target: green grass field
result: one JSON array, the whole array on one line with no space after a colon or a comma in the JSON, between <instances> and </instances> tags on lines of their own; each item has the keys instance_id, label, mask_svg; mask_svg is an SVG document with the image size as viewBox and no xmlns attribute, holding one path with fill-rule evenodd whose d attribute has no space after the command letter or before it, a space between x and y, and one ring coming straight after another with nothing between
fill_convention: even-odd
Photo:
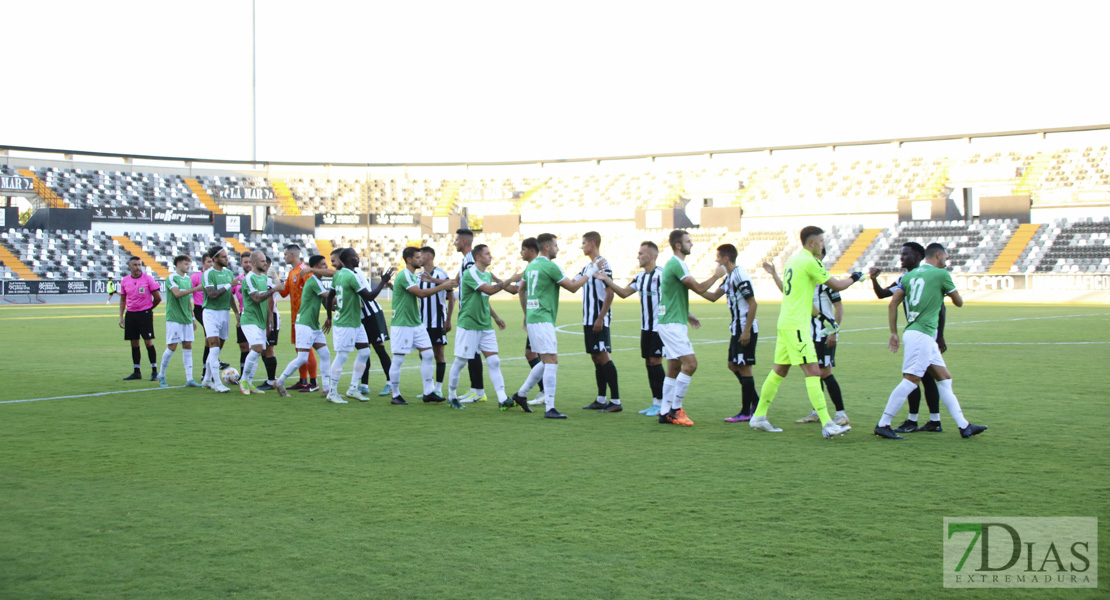
<instances>
[{"instance_id":1,"label":"green grass field","mask_svg":"<svg viewBox=\"0 0 1110 600\"><path fill-rule=\"evenodd\" d=\"M696 427L665 426L635 413L651 403L638 346L637 304L616 304L614 353L627 410L617 415L580 411L595 395L593 370L578 334L564 333L557 406L571 418L560 423L517 410L501 413L493 401L458 412L443 406L390 407L384 399L335 407L310 394L250 396L119 381L130 369L130 352L115 322L116 306L0 307L2 400L42 399L0 406L0 598L872 598L1095 598L1107 595L1106 582L1097 590L955 590L942 588L942 518L946 516L1098 516L1103 540L1110 531L1110 447L1106 439L1110 309L1096 306L967 306L949 312L947 359L968 419L991 430L966 441L944 411L944 434L909 434L904 442L881 441L870 433L899 377L901 359L887 352L884 304L848 304L836 369L855 430L841 439L822 440L817 426L792 423L810 411L799 371L785 381L769 416L785 432L771 435L721 421L739 410L740 386L725 368L727 309L722 304L693 306L706 325L693 333L700 364L685 405ZM511 324L499 336L508 388L516 389L526 373L518 307L505 301L494 304ZM759 386L769 370L777 305L763 303L756 379ZM410 356L402 383L407 399L418 399L417 358ZM560 322L568 332L580 332L577 303L563 303ZM171 365L170 384L183 383L179 355ZM375 357L371 382L375 392L385 381ZM279 369L293 356L285 331ZM1097 560L1106 578L1110 551Z\"/></svg>"}]
</instances>

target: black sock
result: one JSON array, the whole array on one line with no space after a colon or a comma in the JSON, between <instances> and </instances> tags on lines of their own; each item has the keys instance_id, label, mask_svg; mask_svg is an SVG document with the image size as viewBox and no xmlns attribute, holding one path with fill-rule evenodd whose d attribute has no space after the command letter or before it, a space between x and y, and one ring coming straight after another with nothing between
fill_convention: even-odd
<instances>
[{"instance_id":1,"label":"black sock","mask_svg":"<svg viewBox=\"0 0 1110 600\"><path fill-rule=\"evenodd\" d=\"M484 389L484 385L482 369L482 359L476 356L468 360L468 370L471 388L476 389Z\"/></svg>"},{"instance_id":2,"label":"black sock","mask_svg":"<svg viewBox=\"0 0 1110 600\"><path fill-rule=\"evenodd\" d=\"M662 400L663 392L663 386L665 378L665 371L662 364L652 365L647 366L649 382L652 392L653 399L657 399Z\"/></svg>"},{"instance_id":3,"label":"black sock","mask_svg":"<svg viewBox=\"0 0 1110 600\"><path fill-rule=\"evenodd\" d=\"M203 352L202 363L202 381L206 373L206 364L210 349L205 345Z\"/></svg>"},{"instance_id":4,"label":"black sock","mask_svg":"<svg viewBox=\"0 0 1110 600\"><path fill-rule=\"evenodd\" d=\"M158 372L158 361L155 347L151 345L147 347L147 352L149 361L151 365L151 369L156 373Z\"/></svg>"},{"instance_id":5,"label":"black sock","mask_svg":"<svg viewBox=\"0 0 1110 600\"><path fill-rule=\"evenodd\" d=\"M907 398L908 410L910 414L918 414L920 405L921 395L921 390L916 386L913 391L908 394Z\"/></svg>"},{"instance_id":6,"label":"black sock","mask_svg":"<svg viewBox=\"0 0 1110 600\"><path fill-rule=\"evenodd\" d=\"M616 400L620 399L620 396L618 386L618 378L617 369L614 362L611 360L603 365L602 368L609 390L611 399Z\"/></svg>"},{"instance_id":7,"label":"black sock","mask_svg":"<svg viewBox=\"0 0 1110 600\"><path fill-rule=\"evenodd\" d=\"M316 387L318 385L317 378L311 378L309 381L309 382L312 387Z\"/></svg>"},{"instance_id":8,"label":"black sock","mask_svg":"<svg viewBox=\"0 0 1110 600\"><path fill-rule=\"evenodd\" d=\"M748 415L752 415L759 402L759 398L755 384L754 376L743 377L738 374L742 388L742 407L741 414Z\"/></svg>"},{"instance_id":9,"label":"black sock","mask_svg":"<svg viewBox=\"0 0 1110 600\"><path fill-rule=\"evenodd\" d=\"M939 414L940 408L940 399L936 381L933 377L926 375L921 380L924 387L924 393L928 408L931 414Z\"/></svg>"},{"instance_id":10,"label":"black sock","mask_svg":"<svg viewBox=\"0 0 1110 600\"><path fill-rule=\"evenodd\" d=\"M833 374L831 374L827 377L822 379L833 403L836 411L844 411L844 406L840 388L838 383Z\"/></svg>"},{"instance_id":11,"label":"black sock","mask_svg":"<svg viewBox=\"0 0 1110 600\"><path fill-rule=\"evenodd\" d=\"M240 373L242 373L244 369L246 359L249 354L249 350L247 351L241 351L240 360Z\"/></svg>"},{"instance_id":12,"label":"black sock","mask_svg":"<svg viewBox=\"0 0 1110 600\"><path fill-rule=\"evenodd\" d=\"M267 381L274 381L276 378L277 361L276 356L264 357L262 359L266 369L267 375Z\"/></svg>"},{"instance_id":13,"label":"black sock","mask_svg":"<svg viewBox=\"0 0 1110 600\"><path fill-rule=\"evenodd\" d=\"M444 379L444 375L446 370L446 362L436 362L436 382L442 384Z\"/></svg>"},{"instance_id":14,"label":"black sock","mask_svg":"<svg viewBox=\"0 0 1110 600\"><path fill-rule=\"evenodd\" d=\"M392 362L389 353L385 348L384 344L372 344L379 359L379 362L382 367L388 382L389 376L389 372Z\"/></svg>"},{"instance_id":15,"label":"black sock","mask_svg":"<svg viewBox=\"0 0 1110 600\"><path fill-rule=\"evenodd\" d=\"M542 361L538 356L528 361L530 369L534 368L538 364ZM542 378L538 383L539 388L541 392L544 392L544 388Z\"/></svg>"},{"instance_id":16,"label":"black sock","mask_svg":"<svg viewBox=\"0 0 1110 600\"><path fill-rule=\"evenodd\" d=\"M597 388L597 397L606 397L607 393L607 385L606 387L607 379L603 365L595 363L595 380Z\"/></svg>"},{"instance_id":17,"label":"black sock","mask_svg":"<svg viewBox=\"0 0 1110 600\"><path fill-rule=\"evenodd\" d=\"M139 347L133 345L132 349L133 367L135 372L140 372L141 356L141 352Z\"/></svg>"},{"instance_id":18,"label":"black sock","mask_svg":"<svg viewBox=\"0 0 1110 600\"><path fill-rule=\"evenodd\" d=\"M368 386L369 379L370 365L368 360L367 364L364 369L360 379L360 384Z\"/></svg>"}]
</instances>

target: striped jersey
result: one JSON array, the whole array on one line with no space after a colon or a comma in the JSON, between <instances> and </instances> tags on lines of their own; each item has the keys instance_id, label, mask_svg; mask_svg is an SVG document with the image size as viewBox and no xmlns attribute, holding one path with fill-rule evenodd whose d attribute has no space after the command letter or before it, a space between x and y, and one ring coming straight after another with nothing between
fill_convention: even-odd
<instances>
[{"instance_id":1,"label":"striped jersey","mask_svg":"<svg viewBox=\"0 0 1110 600\"><path fill-rule=\"evenodd\" d=\"M604 258L599 256L596 260L589 263L580 271L579 275L591 278L582 288L582 301L583 325L592 326L601 314L608 289L604 282L592 277L595 272L604 271L608 276L612 277L612 271ZM610 325L612 310L605 312L603 324L606 328ZM598 264L606 264L604 269L599 269Z\"/></svg>"},{"instance_id":2,"label":"striped jersey","mask_svg":"<svg viewBox=\"0 0 1110 600\"><path fill-rule=\"evenodd\" d=\"M749 307L748 300L754 297L751 277L743 267L737 265L729 274L721 285L726 295L731 317L730 333L734 335L741 334L748 318ZM758 333L758 324L757 320L752 323L751 329L752 333Z\"/></svg>"},{"instance_id":3,"label":"striped jersey","mask_svg":"<svg viewBox=\"0 0 1110 600\"><path fill-rule=\"evenodd\" d=\"M442 290L430 296L419 300L419 308L422 321L427 328L443 328L446 321L447 300L446 302L447 290ZM436 267L428 274L433 278L441 280L449 279L447 272L440 267ZM440 284L421 281L419 285L420 289L431 289Z\"/></svg>"},{"instance_id":4,"label":"striped jersey","mask_svg":"<svg viewBox=\"0 0 1110 600\"><path fill-rule=\"evenodd\" d=\"M383 311L381 307L376 300L367 301L360 297L361 305L361 316L364 318ZM367 278L363 275L361 271L354 271L356 276L360 281L365 289L372 291L373 290Z\"/></svg>"},{"instance_id":5,"label":"striped jersey","mask_svg":"<svg viewBox=\"0 0 1110 600\"><path fill-rule=\"evenodd\" d=\"M815 287L814 298L814 305L821 317L830 322L835 320L834 303L841 301L840 293L831 289L826 285L822 284ZM827 337L824 331L825 324L820 317L814 316L811 320L811 326L813 339L816 343L822 341Z\"/></svg>"},{"instance_id":6,"label":"striped jersey","mask_svg":"<svg viewBox=\"0 0 1110 600\"><path fill-rule=\"evenodd\" d=\"M629 286L639 293L641 309L641 330L646 331L655 331L656 313L660 295L660 281L662 269L655 267L651 272L643 271L635 276Z\"/></svg>"}]
</instances>

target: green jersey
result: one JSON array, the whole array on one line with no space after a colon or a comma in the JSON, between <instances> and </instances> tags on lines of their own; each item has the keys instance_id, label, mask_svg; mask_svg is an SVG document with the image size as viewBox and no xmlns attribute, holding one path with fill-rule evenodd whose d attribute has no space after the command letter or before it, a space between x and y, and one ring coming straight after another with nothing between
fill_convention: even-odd
<instances>
[{"instance_id":1,"label":"green jersey","mask_svg":"<svg viewBox=\"0 0 1110 600\"><path fill-rule=\"evenodd\" d=\"M391 325L395 326L412 327L422 326L423 322L420 317L418 297L408 290L419 287L420 281L414 272L405 268L400 271L393 285L393 296L392 300L393 316Z\"/></svg>"},{"instance_id":2,"label":"green jersey","mask_svg":"<svg viewBox=\"0 0 1110 600\"><path fill-rule=\"evenodd\" d=\"M924 263L901 277L900 286L905 293L905 307L908 323L906 330L916 330L936 338L939 316L944 303L944 296L954 291L956 287L950 273L946 269L942 269Z\"/></svg>"},{"instance_id":3,"label":"green jersey","mask_svg":"<svg viewBox=\"0 0 1110 600\"><path fill-rule=\"evenodd\" d=\"M526 323L556 323L559 305L559 282L566 278L561 268L550 261L547 257L537 256L526 268L523 276L527 287L526 308Z\"/></svg>"},{"instance_id":4,"label":"green jersey","mask_svg":"<svg viewBox=\"0 0 1110 600\"><path fill-rule=\"evenodd\" d=\"M166 321L191 325L193 321L192 304L192 294L187 294L179 298L174 296L173 289L187 290L192 288L191 278L174 273L167 279L168 291L168 298L166 304Z\"/></svg>"},{"instance_id":5,"label":"green jersey","mask_svg":"<svg viewBox=\"0 0 1110 600\"><path fill-rule=\"evenodd\" d=\"M265 299L260 302L255 301L251 296L252 293L264 293L270 288L270 279L264 274L252 273L244 278L242 282L243 312L241 319L241 325L254 325L266 329L269 312L269 298Z\"/></svg>"},{"instance_id":6,"label":"green jersey","mask_svg":"<svg viewBox=\"0 0 1110 600\"><path fill-rule=\"evenodd\" d=\"M332 277L332 286L336 293L337 314L333 322L336 327L361 327L361 299L358 292L365 287L355 273L349 269L343 268ZM305 298L302 294L302 303Z\"/></svg>"},{"instance_id":7,"label":"green jersey","mask_svg":"<svg viewBox=\"0 0 1110 600\"><path fill-rule=\"evenodd\" d=\"M484 284L492 284L492 274L480 271L475 265L462 273L459 287L460 307L457 325L461 329L481 331L482 330L493 330L489 304L489 296L477 289Z\"/></svg>"},{"instance_id":8,"label":"green jersey","mask_svg":"<svg viewBox=\"0 0 1110 600\"><path fill-rule=\"evenodd\" d=\"M673 255L664 266L660 279L660 297L657 312L657 323L663 324L670 323L686 324L689 316L689 301L688 294L689 290L682 280L692 275L684 261Z\"/></svg>"},{"instance_id":9,"label":"green jersey","mask_svg":"<svg viewBox=\"0 0 1110 600\"><path fill-rule=\"evenodd\" d=\"M809 250L803 249L786 261L782 278L783 286L783 299L779 314L777 328L781 330L802 330L809 336L813 314L814 293L817 286L824 283L830 279L830 275L819 260Z\"/></svg>"},{"instance_id":10,"label":"green jersey","mask_svg":"<svg viewBox=\"0 0 1110 600\"><path fill-rule=\"evenodd\" d=\"M322 301L321 295L324 291L324 287L318 278L314 275L310 275L303 285L300 301L300 305L295 324L307 326L313 330L320 330L319 317Z\"/></svg>"},{"instance_id":11,"label":"green jersey","mask_svg":"<svg viewBox=\"0 0 1110 600\"><path fill-rule=\"evenodd\" d=\"M209 297L205 294L203 305L203 309L212 310L227 311L231 310L232 294L231 287L234 283L235 277L231 270L226 268L219 270L214 268L210 268L204 272L202 278L202 284L205 288L210 287L214 287L218 288L222 285L227 284L228 286L219 297L214 299Z\"/></svg>"}]
</instances>

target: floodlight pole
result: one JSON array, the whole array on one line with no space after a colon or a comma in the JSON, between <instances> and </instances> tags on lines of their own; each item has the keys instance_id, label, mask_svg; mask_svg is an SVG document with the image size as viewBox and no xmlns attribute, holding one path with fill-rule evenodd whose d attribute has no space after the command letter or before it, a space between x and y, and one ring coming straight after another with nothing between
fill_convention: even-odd
<instances>
[{"instance_id":1,"label":"floodlight pole","mask_svg":"<svg viewBox=\"0 0 1110 600\"><path fill-rule=\"evenodd\" d=\"M257 162L257 116L256 112L257 108L256 97L256 9L255 11L256 0L252 0L252 155L252 162Z\"/></svg>"}]
</instances>

